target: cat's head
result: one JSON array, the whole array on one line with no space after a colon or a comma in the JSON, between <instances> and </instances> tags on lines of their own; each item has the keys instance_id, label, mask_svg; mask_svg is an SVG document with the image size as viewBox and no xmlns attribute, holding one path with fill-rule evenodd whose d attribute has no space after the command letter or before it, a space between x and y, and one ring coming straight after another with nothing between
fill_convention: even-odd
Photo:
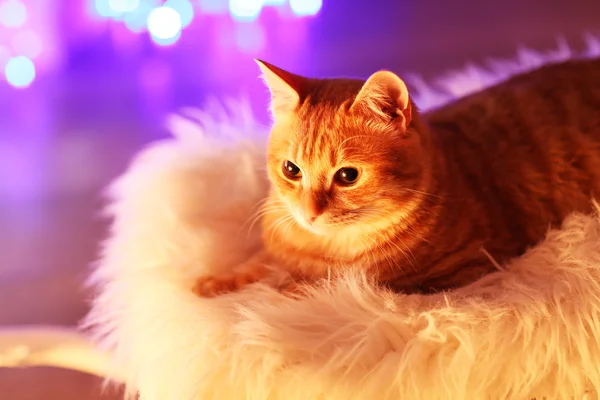
<instances>
[{"instance_id":1,"label":"cat's head","mask_svg":"<svg viewBox=\"0 0 600 400\"><path fill-rule=\"evenodd\" d=\"M268 148L268 173L278 199L300 225L309 231L319 234L335 233L348 228L385 228L392 220L400 218L415 205L416 194L422 189L430 169L426 141L416 110L410 99L405 83L392 72L380 71L373 74L366 81L354 79L311 79L290 73L267 63L257 60L271 94L271 108L274 121Z\"/></svg>"}]
</instances>

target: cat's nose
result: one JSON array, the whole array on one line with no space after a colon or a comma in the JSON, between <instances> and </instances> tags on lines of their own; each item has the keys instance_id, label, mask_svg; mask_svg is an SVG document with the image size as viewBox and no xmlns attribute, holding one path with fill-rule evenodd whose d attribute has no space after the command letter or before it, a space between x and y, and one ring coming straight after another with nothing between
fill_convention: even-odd
<instances>
[{"instance_id":1,"label":"cat's nose","mask_svg":"<svg viewBox=\"0 0 600 400\"><path fill-rule=\"evenodd\" d=\"M322 213L322 211L314 210L310 211L305 212L304 217L307 222L312 225Z\"/></svg>"},{"instance_id":2,"label":"cat's nose","mask_svg":"<svg viewBox=\"0 0 600 400\"><path fill-rule=\"evenodd\" d=\"M326 205L325 198L313 194L312 196L305 198L304 202L302 206L302 213L305 220L308 224L314 224L319 217L325 211Z\"/></svg>"}]
</instances>

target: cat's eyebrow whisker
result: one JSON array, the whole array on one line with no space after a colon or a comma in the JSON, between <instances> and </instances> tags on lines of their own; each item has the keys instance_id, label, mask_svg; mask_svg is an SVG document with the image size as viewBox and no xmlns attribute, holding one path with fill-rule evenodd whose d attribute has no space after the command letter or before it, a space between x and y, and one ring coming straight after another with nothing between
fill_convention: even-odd
<instances>
[{"instance_id":1,"label":"cat's eyebrow whisker","mask_svg":"<svg viewBox=\"0 0 600 400\"><path fill-rule=\"evenodd\" d=\"M364 150L363 148L357 147L345 147L341 150L345 151L350 150Z\"/></svg>"},{"instance_id":2,"label":"cat's eyebrow whisker","mask_svg":"<svg viewBox=\"0 0 600 400\"><path fill-rule=\"evenodd\" d=\"M356 138L365 137L371 138L374 136L372 135L366 135L362 134L364 135L355 135L347 138L341 142L338 146L338 147L342 147L346 142Z\"/></svg>"}]
</instances>

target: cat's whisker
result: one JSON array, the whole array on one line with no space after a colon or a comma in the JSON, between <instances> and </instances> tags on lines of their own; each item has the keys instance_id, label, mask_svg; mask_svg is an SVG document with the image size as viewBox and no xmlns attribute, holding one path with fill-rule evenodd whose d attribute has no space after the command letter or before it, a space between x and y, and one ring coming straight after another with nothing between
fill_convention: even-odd
<instances>
[{"instance_id":1,"label":"cat's whisker","mask_svg":"<svg viewBox=\"0 0 600 400\"><path fill-rule=\"evenodd\" d=\"M261 218L265 214L271 211L277 211L286 209L284 204L278 201L274 201L267 199L267 201L264 201L262 205L258 206L261 207L250 215L250 216L244 223L240 228L240 232L251 220L251 225L248 231L248 235L257 221L257 220Z\"/></svg>"},{"instance_id":2,"label":"cat's whisker","mask_svg":"<svg viewBox=\"0 0 600 400\"><path fill-rule=\"evenodd\" d=\"M375 232L383 241L392 245L396 247L396 248L405 258L410 264L412 268L416 270L416 266L415 265L409 256L406 251L403 250L399 247L391 240L384 237L381 233L377 232ZM398 261L394 256L394 264L398 265ZM406 271L400 265L399 269L404 272ZM413 257L414 259L414 256L411 251L412 258ZM381 246L382 250L384 249Z\"/></svg>"},{"instance_id":3,"label":"cat's whisker","mask_svg":"<svg viewBox=\"0 0 600 400\"><path fill-rule=\"evenodd\" d=\"M247 235L249 235L257 222L263 217L267 214L274 211L283 211L287 208L284 207L280 207L282 208L275 208L265 209L259 212L253 219L249 226L247 231Z\"/></svg>"},{"instance_id":4,"label":"cat's whisker","mask_svg":"<svg viewBox=\"0 0 600 400\"><path fill-rule=\"evenodd\" d=\"M395 260L377 241L375 237L375 239L368 235L365 236L370 239L381 251L384 256L384 258L394 265L401 271L403 271L403 270L400 264L398 264L397 260Z\"/></svg>"},{"instance_id":5,"label":"cat's whisker","mask_svg":"<svg viewBox=\"0 0 600 400\"><path fill-rule=\"evenodd\" d=\"M257 209L262 207L266 204L272 202L279 202L279 200L276 200L271 197L266 197L262 199L255 204L250 211L253 212Z\"/></svg>"},{"instance_id":6,"label":"cat's whisker","mask_svg":"<svg viewBox=\"0 0 600 400\"><path fill-rule=\"evenodd\" d=\"M262 205L256 211L256 206L254 211L252 213L244 223L241 227L243 228L248 222L258 214L262 213L266 210L271 210L272 207L280 207L284 208L284 206L282 205L266 203Z\"/></svg>"},{"instance_id":7,"label":"cat's whisker","mask_svg":"<svg viewBox=\"0 0 600 400\"><path fill-rule=\"evenodd\" d=\"M425 237L417 232L414 227L409 226L407 227L406 228L406 232L407 231L412 235L418 239L423 242L430 243L431 245L431 240Z\"/></svg>"},{"instance_id":8,"label":"cat's whisker","mask_svg":"<svg viewBox=\"0 0 600 400\"><path fill-rule=\"evenodd\" d=\"M417 194L421 195L434 197L442 199L443 197L439 195L423 191L415 189L407 188L403 188L403 190L410 192L414 194Z\"/></svg>"},{"instance_id":9,"label":"cat's whisker","mask_svg":"<svg viewBox=\"0 0 600 400\"><path fill-rule=\"evenodd\" d=\"M381 214L370 209L359 209L357 210L353 210L348 213L352 216L351 217L345 218L340 221L340 224L344 226L349 226L358 221L361 221L362 223L366 223L380 219Z\"/></svg>"},{"instance_id":10,"label":"cat's whisker","mask_svg":"<svg viewBox=\"0 0 600 400\"><path fill-rule=\"evenodd\" d=\"M375 259L372 248L369 245L368 247L367 243L362 239L360 240L363 247L366 251L367 256L367 260L368 266L376 265L375 264Z\"/></svg>"},{"instance_id":11,"label":"cat's whisker","mask_svg":"<svg viewBox=\"0 0 600 400\"><path fill-rule=\"evenodd\" d=\"M406 252L403 251L394 241L395 240L389 240L389 242L399 250L407 259L410 263L414 270L417 271L419 266L415 265L419 263L411 249L407 246L404 243L401 239L394 235L393 239L395 239L399 241L406 249L412 258L408 257Z\"/></svg>"},{"instance_id":12,"label":"cat's whisker","mask_svg":"<svg viewBox=\"0 0 600 400\"><path fill-rule=\"evenodd\" d=\"M274 234L277 230L280 225L290 220L292 220L295 218L291 215L284 215L272 223L267 230L271 232L270 240L272 241L273 239Z\"/></svg>"},{"instance_id":13,"label":"cat's whisker","mask_svg":"<svg viewBox=\"0 0 600 400\"><path fill-rule=\"evenodd\" d=\"M242 229L248 221L249 220L254 216L256 212L260 212L266 205L270 205L273 201L274 203L276 201L269 197L267 197L259 201L252 207L250 211L251 215L250 216L245 222L242 226Z\"/></svg>"},{"instance_id":14,"label":"cat's whisker","mask_svg":"<svg viewBox=\"0 0 600 400\"><path fill-rule=\"evenodd\" d=\"M289 219L284 227L283 226L282 232L282 236L285 237L289 228L295 224L296 222L295 218L290 218L292 219Z\"/></svg>"},{"instance_id":15,"label":"cat's whisker","mask_svg":"<svg viewBox=\"0 0 600 400\"><path fill-rule=\"evenodd\" d=\"M389 243L398 249L410 263L414 270L417 270L417 266L414 264L418 262L411 249L407 246L404 243L396 234L391 238L385 238L381 232L375 232L379 237L388 243ZM394 240L398 240L406 249L410 255L410 258L407 253L407 252L402 249L396 244Z\"/></svg>"}]
</instances>

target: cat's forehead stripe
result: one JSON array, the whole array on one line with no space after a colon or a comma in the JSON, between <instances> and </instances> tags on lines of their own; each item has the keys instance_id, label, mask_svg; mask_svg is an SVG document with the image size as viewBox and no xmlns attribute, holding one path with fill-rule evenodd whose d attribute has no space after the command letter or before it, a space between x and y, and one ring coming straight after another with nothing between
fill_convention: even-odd
<instances>
[{"instance_id":1,"label":"cat's forehead stripe","mask_svg":"<svg viewBox=\"0 0 600 400\"><path fill-rule=\"evenodd\" d=\"M316 162L319 158L328 160L330 164L335 164L337 150L333 139L338 128L334 119L335 111L325 105L310 105L306 104L301 117L300 116L301 147L303 155L309 163Z\"/></svg>"}]
</instances>

